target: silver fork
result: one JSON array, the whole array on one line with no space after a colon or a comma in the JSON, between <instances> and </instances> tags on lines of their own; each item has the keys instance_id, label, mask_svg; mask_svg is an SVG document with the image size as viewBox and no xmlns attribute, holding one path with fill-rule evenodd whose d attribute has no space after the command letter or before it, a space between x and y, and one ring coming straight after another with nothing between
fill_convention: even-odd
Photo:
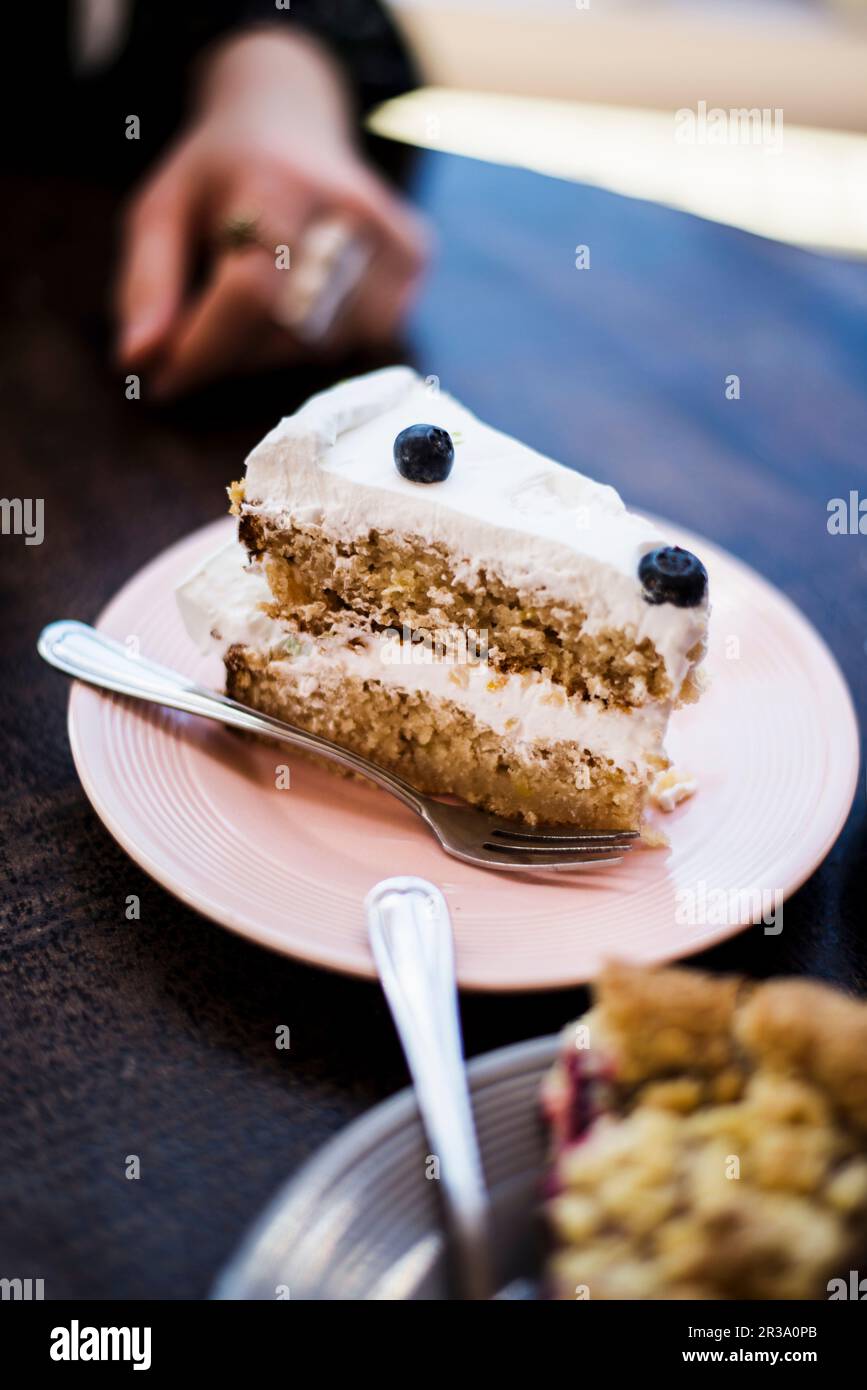
<instances>
[{"instance_id":1,"label":"silver fork","mask_svg":"<svg viewBox=\"0 0 867 1390\"><path fill-rule=\"evenodd\" d=\"M637 838L635 831L585 832L560 826L523 827L518 823L462 805L447 804L420 793L400 777L364 757L321 736L289 724L201 686L182 675L133 653L88 625L72 620L63 620L46 625L38 639L37 650L48 663L78 680L124 695L218 721L223 724L275 739L324 757L367 778L402 801L422 819L448 854L477 866L510 871L583 869L618 863Z\"/></svg>"}]
</instances>

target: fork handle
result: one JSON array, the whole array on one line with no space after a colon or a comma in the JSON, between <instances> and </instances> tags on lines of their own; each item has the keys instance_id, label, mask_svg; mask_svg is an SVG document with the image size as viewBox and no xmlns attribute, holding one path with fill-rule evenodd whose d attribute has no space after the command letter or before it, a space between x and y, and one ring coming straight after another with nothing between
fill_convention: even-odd
<instances>
[{"instance_id":1,"label":"fork handle","mask_svg":"<svg viewBox=\"0 0 867 1390\"><path fill-rule=\"evenodd\" d=\"M439 1175L456 1258L456 1273L465 1299L487 1299L494 1293L490 1265L490 1213L463 1060L451 924L445 898L435 885L414 876L382 880L364 900L370 940L380 978L414 1082L417 1101L432 1154L439 1161Z\"/></svg>"},{"instance_id":2,"label":"fork handle","mask_svg":"<svg viewBox=\"0 0 867 1390\"><path fill-rule=\"evenodd\" d=\"M300 729L201 686L178 673L142 657L88 625L71 619L50 623L41 632L36 648L50 665L83 682L127 696L202 717L277 740L330 759L345 768L359 773L391 793L423 817L423 803L413 788L400 777L317 734Z\"/></svg>"}]
</instances>

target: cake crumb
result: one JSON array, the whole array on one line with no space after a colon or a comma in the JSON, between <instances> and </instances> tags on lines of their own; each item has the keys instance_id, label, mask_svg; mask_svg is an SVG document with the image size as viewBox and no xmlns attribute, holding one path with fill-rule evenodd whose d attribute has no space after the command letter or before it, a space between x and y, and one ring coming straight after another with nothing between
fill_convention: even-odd
<instances>
[{"instance_id":1,"label":"cake crumb","mask_svg":"<svg viewBox=\"0 0 867 1390\"><path fill-rule=\"evenodd\" d=\"M641 844L650 849L665 849L670 848L670 842L666 834L657 827L644 822L641 826L639 836Z\"/></svg>"},{"instance_id":2,"label":"cake crumb","mask_svg":"<svg viewBox=\"0 0 867 1390\"><path fill-rule=\"evenodd\" d=\"M239 516L241 512L241 507L245 499L245 485L244 480L232 482L226 490L230 501L230 515Z\"/></svg>"},{"instance_id":3,"label":"cake crumb","mask_svg":"<svg viewBox=\"0 0 867 1390\"><path fill-rule=\"evenodd\" d=\"M698 783L692 774L672 767L657 776L651 790L651 801L661 810L667 813L673 811L678 804L692 796L697 791Z\"/></svg>"}]
</instances>

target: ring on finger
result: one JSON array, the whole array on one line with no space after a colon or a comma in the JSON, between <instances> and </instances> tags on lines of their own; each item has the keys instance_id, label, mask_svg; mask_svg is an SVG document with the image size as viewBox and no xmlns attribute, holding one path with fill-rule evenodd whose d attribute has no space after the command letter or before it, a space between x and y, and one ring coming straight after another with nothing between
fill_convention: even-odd
<instances>
[{"instance_id":1,"label":"ring on finger","mask_svg":"<svg viewBox=\"0 0 867 1390\"><path fill-rule=\"evenodd\" d=\"M272 245L268 238L263 234L261 217L254 213L241 212L226 217L219 226L217 234L217 244L223 251L237 251L252 246L257 246L266 251L272 251ZM273 246L276 247L278 243L274 241Z\"/></svg>"}]
</instances>

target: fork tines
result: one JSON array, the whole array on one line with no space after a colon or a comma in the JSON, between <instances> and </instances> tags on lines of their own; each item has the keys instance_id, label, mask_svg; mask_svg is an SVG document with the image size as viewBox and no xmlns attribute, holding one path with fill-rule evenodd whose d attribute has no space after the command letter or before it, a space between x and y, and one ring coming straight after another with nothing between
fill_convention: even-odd
<instances>
[{"instance_id":1,"label":"fork tines","mask_svg":"<svg viewBox=\"0 0 867 1390\"><path fill-rule=\"evenodd\" d=\"M638 837L638 831L587 832L579 831L570 832L568 828L561 826L540 826L529 829L499 825L490 829L484 847L491 850L516 852L573 855L577 852L583 858L600 858L613 852L620 854L630 851Z\"/></svg>"}]
</instances>

